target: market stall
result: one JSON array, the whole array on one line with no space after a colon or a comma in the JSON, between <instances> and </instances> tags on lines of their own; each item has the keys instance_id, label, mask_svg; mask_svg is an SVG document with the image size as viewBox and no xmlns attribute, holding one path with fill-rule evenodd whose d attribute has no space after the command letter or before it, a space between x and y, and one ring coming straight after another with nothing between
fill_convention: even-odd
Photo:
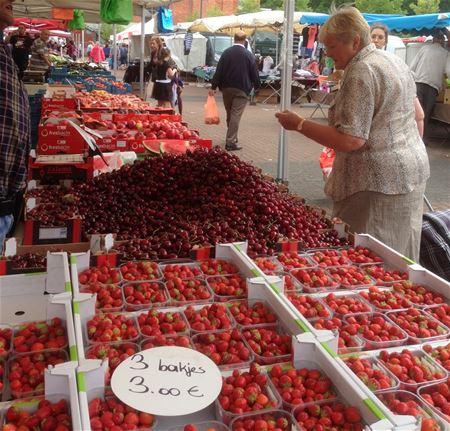
<instances>
[{"instance_id":1,"label":"market stall","mask_svg":"<svg viewBox=\"0 0 450 431\"><path fill-rule=\"evenodd\" d=\"M24 203L23 234L6 242L0 264L0 425L1 430L108 431L139 429L162 431L302 431L306 430L361 431L447 431L449 420L450 284L368 235L350 233L345 223L330 219L322 209L308 205L304 199L245 161L211 144L170 110L159 108L128 92L113 90L121 85L98 70L61 68L53 70L53 77L69 78L72 83L51 84L32 99L32 112L38 115L37 146L30 163ZM291 78L288 40L283 47L287 57L283 81ZM282 107L290 104L290 93L282 90ZM105 85L104 89L89 88L89 82ZM285 33L289 33L291 20L285 20ZM294 12L291 0L287 14Z\"/></svg>"}]
</instances>

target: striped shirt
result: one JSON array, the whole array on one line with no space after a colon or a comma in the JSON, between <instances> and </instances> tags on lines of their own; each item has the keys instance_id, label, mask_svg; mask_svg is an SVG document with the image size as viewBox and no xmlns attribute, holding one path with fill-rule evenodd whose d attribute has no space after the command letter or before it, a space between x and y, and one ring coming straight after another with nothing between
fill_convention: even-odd
<instances>
[{"instance_id":1,"label":"striped shirt","mask_svg":"<svg viewBox=\"0 0 450 431\"><path fill-rule=\"evenodd\" d=\"M34 42L31 48L30 67L29 65L30 70L41 71L47 71L49 67L44 58L44 57L49 55L49 50L47 47L46 42L39 38L37 38Z\"/></svg>"},{"instance_id":2,"label":"striped shirt","mask_svg":"<svg viewBox=\"0 0 450 431\"><path fill-rule=\"evenodd\" d=\"M28 157L30 148L30 109L27 94L22 83L18 77L17 67L12 59L9 49L3 42L0 42L0 199L9 197L25 187L26 183Z\"/></svg>"}]
</instances>

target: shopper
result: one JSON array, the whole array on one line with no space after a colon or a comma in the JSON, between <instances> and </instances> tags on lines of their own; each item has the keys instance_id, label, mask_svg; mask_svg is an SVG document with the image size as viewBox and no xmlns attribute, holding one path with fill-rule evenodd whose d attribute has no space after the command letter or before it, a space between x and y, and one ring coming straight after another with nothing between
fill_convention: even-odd
<instances>
[{"instance_id":1,"label":"shopper","mask_svg":"<svg viewBox=\"0 0 450 431\"><path fill-rule=\"evenodd\" d=\"M11 36L6 39L5 43L10 45L12 52L12 56L19 70L19 76L22 80L24 71L28 68L29 58L30 53L33 40L26 31L26 28L24 24L19 24L17 32L14 32Z\"/></svg>"},{"instance_id":2,"label":"shopper","mask_svg":"<svg viewBox=\"0 0 450 431\"><path fill-rule=\"evenodd\" d=\"M49 58L49 50L47 44L49 37L49 30L45 29L41 31L40 35L33 43L31 50L30 66L30 70L46 72L47 73L52 64Z\"/></svg>"},{"instance_id":3,"label":"shopper","mask_svg":"<svg viewBox=\"0 0 450 431\"><path fill-rule=\"evenodd\" d=\"M260 80L254 55L245 48L246 34L239 30L234 36L234 45L226 49L221 56L215 73L212 79L212 86L208 94L215 95L217 87L222 91L223 101L226 112L227 131L225 148L229 151L234 151L242 149L238 142L238 132L240 120L248 101L252 89L257 90L260 86Z\"/></svg>"},{"instance_id":4,"label":"shopper","mask_svg":"<svg viewBox=\"0 0 450 431\"><path fill-rule=\"evenodd\" d=\"M106 42L104 48L103 46L103 51L106 59L108 59L110 57L111 53L111 49L108 42Z\"/></svg>"},{"instance_id":5,"label":"shopper","mask_svg":"<svg viewBox=\"0 0 450 431\"><path fill-rule=\"evenodd\" d=\"M126 44L122 44L122 45L119 49L119 57L120 65L122 68L126 68L128 65L128 48Z\"/></svg>"},{"instance_id":6,"label":"shopper","mask_svg":"<svg viewBox=\"0 0 450 431\"><path fill-rule=\"evenodd\" d=\"M8 46L2 41L0 43L0 149L0 253L3 247L3 243L13 224L16 207L21 204L21 194L26 184L28 155L30 148L30 111L27 94L19 77ZM12 8L13 0L0 0L0 31L14 23Z\"/></svg>"},{"instance_id":7,"label":"shopper","mask_svg":"<svg viewBox=\"0 0 450 431\"><path fill-rule=\"evenodd\" d=\"M334 200L333 215L347 222L353 232L371 234L391 247L415 260L419 257L424 190L429 174L429 165L426 150L415 123L415 85L410 70L400 58L377 49L371 43L369 27L360 12L354 7L342 7L333 13L320 31L320 39L325 45L329 56L333 58L337 69L345 70L340 89L335 98L335 104L329 110L328 126L301 117L294 112L286 111L275 115L285 129L297 131L324 146L336 150L336 156L332 171L325 185L325 193Z\"/></svg>"},{"instance_id":8,"label":"shopper","mask_svg":"<svg viewBox=\"0 0 450 431\"><path fill-rule=\"evenodd\" d=\"M103 62L105 59L105 55L102 47L101 47L99 42L96 42L92 49L90 53L90 56L92 60L92 62L99 63Z\"/></svg>"},{"instance_id":9,"label":"shopper","mask_svg":"<svg viewBox=\"0 0 450 431\"><path fill-rule=\"evenodd\" d=\"M150 42L152 75L153 88L152 93L152 98L156 99L158 106L168 108L172 107L173 91L172 80L177 72L176 65L170 55L170 51L163 45L163 40L158 37L152 37Z\"/></svg>"},{"instance_id":10,"label":"shopper","mask_svg":"<svg viewBox=\"0 0 450 431\"><path fill-rule=\"evenodd\" d=\"M77 57L77 49L73 40L69 39L65 47L66 51L66 53L71 59L75 61Z\"/></svg>"},{"instance_id":11,"label":"shopper","mask_svg":"<svg viewBox=\"0 0 450 431\"><path fill-rule=\"evenodd\" d=\"M411 64L411 69L415 79L417 90L417 95L424 111L425 115L425 132L429 122L437 96L442 86L444 73L450 78L450 52L443 47L445 41L444 32L447 36L449 44L450 42L450 31L443 29L444 33L438 30L434 30L432 44L427 44L421 48L414 58Z\"/></svg>"},{"instance_id":12,"label":"shopper","mask_svg":"<svg viewBox=\"0 0 450 431\"><path fill-rule=\"evenodd\" d=\"M377 49L381 49L386 50L387 48L389 30L388 29L384 24L378 23L376 23L371 26L370 30L370 34L372 42L373 42Z\"/></svg>"}]
</instances>

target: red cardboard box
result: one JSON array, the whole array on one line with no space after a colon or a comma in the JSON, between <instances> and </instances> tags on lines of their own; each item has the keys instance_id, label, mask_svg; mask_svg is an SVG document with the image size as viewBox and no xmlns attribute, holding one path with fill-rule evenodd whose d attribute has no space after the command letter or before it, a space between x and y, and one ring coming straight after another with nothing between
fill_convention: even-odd
<instances>
[{"instance_id":1,"label":"red cardboard box","mask_svg":"<svg viewBox=\"0 0 450 431\"><path fill-rule=\"evenodd\" d=\"M113 114L113 122L117 123L118 122L124 122L132 120L137 121L149 121L149 115L147 114Z\"/></svg>"},{"instance_id":2,"label":"red cardboard box","mask_svg":"<svg viewBox=\"0 0 450 431\"><path fill-rule=\"evenodd\" d=\"M41 104L42 110L42 112L45 112L45 110L52 109L68 108L73 110L77 108L77 104L74 98L42 98Z\"/></svg>"},{"instance_id":3,"label":"red cardboard box","mask_svg":"<svg viewBox=\"0 0 450 431\"><path fill-rule=\"evenodd\" d=\"M64 221L59 227L47 226L43 225L41 222L33 220L24 220L24 231L23 244L26 245L54 244L65 243L77 243L81 242L81 232L82 222L81 218L75 218Z\"/></svg>"},{"instance_id":4,"label":"red cardboard box","mask_svg":"<svg viewBox=\"0 0 450 431\"><path fill-rule=\"evenodd\" d=\"M36 163L31 157L29 163L28 179L30 180L34 179L40 181L42 185L49 184L54 184L61 180L86 181L93 178L93 159L89 156L84 163L62 164L54 164Z\"/></svg>"},{"instance_id":5,"label":"red cardboard box","mask_svg":"<svg viewBox=\"0 0 450 431\"><path fill-rule=\"evenodd\" d=\"M84 154L87 150L87 145L84 139L72 125L68 124L48 124L44 125L39 125L38 132L37 155L74 154Z\"/></svg>"},{"instance_id":6,"label":"red cardboard box","mask_svg":"<svg viewBox=\"0 0 450 431\"><path fill-rule=\"evenodd\" d=\"M102 152L127 151L128 151L129 146L129 142L126 140L119 140L115 138L111 137L105 137L102 139L96 139L96 143L99 148Z\"/></svg>"}]
</instances>

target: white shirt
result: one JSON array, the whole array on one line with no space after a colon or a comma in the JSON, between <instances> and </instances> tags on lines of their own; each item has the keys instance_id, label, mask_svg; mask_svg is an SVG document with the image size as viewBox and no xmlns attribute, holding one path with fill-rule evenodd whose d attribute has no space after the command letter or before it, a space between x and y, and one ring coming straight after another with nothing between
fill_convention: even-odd
<instances>
[{"instance_id":1,"label":"white shirt","mask_svg":"<svg viewBox=\"0 0 450 431\"><path fill-rule=\"evenodd\" d=\"M421 83L429 85L439 91L441 90L444 72L450 78L450 53L438 43L432 43L434 44L422 47L412 61L411 68L416 83Z\"/></svg>"},{"instance_id":2,"label":"white shirt","mask_svg":"<svg viewBox=\"0 0 450 431\"><path fill-rule=\"evenodd\" d=\"M263 60L263 64L262 73L265 74L271 73L270 72L271 68L274 63L274 61L271 56L266 56Z\"/></svg>"}]
</instances>

